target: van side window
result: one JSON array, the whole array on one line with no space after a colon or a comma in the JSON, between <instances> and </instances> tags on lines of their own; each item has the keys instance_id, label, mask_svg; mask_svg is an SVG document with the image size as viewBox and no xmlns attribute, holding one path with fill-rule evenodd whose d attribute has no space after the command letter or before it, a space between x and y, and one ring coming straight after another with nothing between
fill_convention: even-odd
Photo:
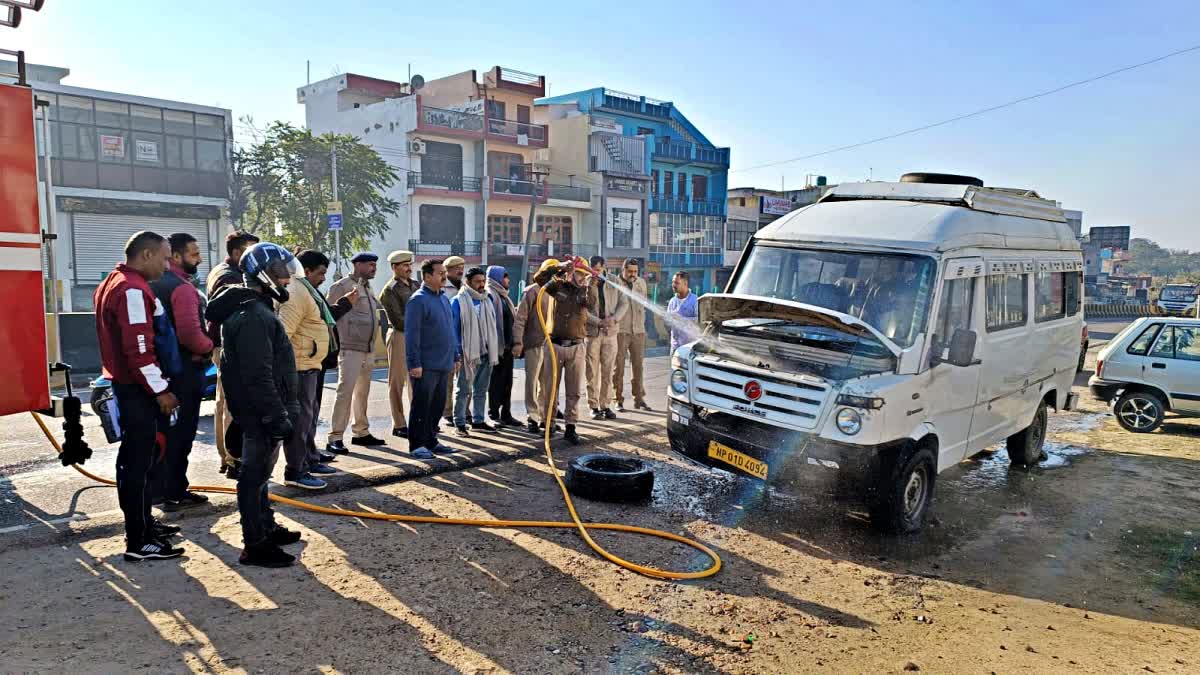
<instances>
[{"instance_id":1,"label":"van side window","mask_svg":"<svg viewBox=\"0 0 1200 675\"><path fill-rule=\"evenodd\" d=\"M1077 271L1065 273L1066 314L1069 316L1074 316L1079 313L1081 308L1082 284L1082 272Z\"/></svg>"},{"instance_id":2,"label":"van side window","mask_svg":"<svg viewBox=\"0 0 1200 675\"><path fill-rule=\"evenodd\" d=\"M965 278L963 279L953 279L946 281L937 316L933 342L933 354L943 357L957 329L970 330L976 278Z\"/></svg>"},{"instance_id":3,"label":"van side window","mask_svg":"<svg viewBox=\"0 0 1200 675\"><path fill-rule=\"evenodd\" d=\"M1135 355L1146 355L1158 332L1162 325L1156 323L1148 326L1143 331L1130 345L1127 349L1127 353Z\"/></svg>"},{"instance_id":4,"label":"van side window","mask_svg":"<svg viewBox=\"0 0 1200 675\"><path fill-rule=\"evenodd\" d=\"M1065 272L1039 272L1034 276L1035 310L1035 321L1042 322L1065 318L1067 314L1066 307L1066 295Z\"/></svg>"},{"instance_id":5,"label":"van side window","mask_svg":"<svg viewBox=\"0 0 1200 675\"><path fill-rule=\"evenodd\" d=\"M1149 353L1149 356L1153 358L1175 358L1175 350L1174 327L1168 326L1161 331L1158 339Z\"/></svg>"},{"instance_id":6,"label":"van side window","mask_svg":"<svg viewBox=\"0 0 1200 675\"><path fill-rule=\"evenodd\" d=\"M1027 274L999 274L986 277L986 294L987 304L986 328L989 333L1025 325L1028 319Z\"/></svg>"}]
</instances>

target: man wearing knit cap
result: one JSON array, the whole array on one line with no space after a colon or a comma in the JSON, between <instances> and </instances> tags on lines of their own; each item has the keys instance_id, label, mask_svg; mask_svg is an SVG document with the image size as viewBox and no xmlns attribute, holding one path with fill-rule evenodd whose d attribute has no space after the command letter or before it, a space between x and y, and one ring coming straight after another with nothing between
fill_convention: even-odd
<instances>
[{"instance_id":1,"label":"man wearing knit cap","mask_svg":"<svg viewBox=\"0 0 1200 675\"><path fill-rule=\"evenodd\" d=\"M488 297L496 311L497 326L499 337L500 359L492 374L489 387L488 400L489 418L499 426L518 427L522 425L511 415L511 393L513 382L514 359L512 349L515 342L513 329L515 321L516 309L509 295L510 279L505 267L491 266L487 268L487 289Z\"/></svg>"},{"instance_id":2,"label":"man wearing knit cap","mask_svg":"<svg viewBox=\"0 0 1200 675\"><path fill-rule=\"evenodd\" d=\"M354 416L351 444L361 446L383 446L384 441L372 435L369 428L368 405L375 341L378 335L378 299L371 293L370 282L375 276L378 256L368 252L361 252L352 257L353 271L351 275L335 282L329 290L328 297L331 304L357 287L359 293L351 311L336 321L340 345L337 387L327 451L334 454L349 454L343 442L345 429L349 423L352 405Z\"/></svg>"},{"instance_id":3,"label":"man wearing knit cap","mask_svg":"<svg viewBox=\"0 0 1200 675\"><path fill-rule=\"evenodd\" d=\"M407 438L408 432L403 396L408 379L405 338L405 312L408 301L419 286L412 278L413 253L409 251L394 251L387 257L393 275L380 293L379 300L385 311L391 329L387 338L389 370L388 381L390 408L393 421L393 436Z\"/></svg>"},{"instance_id":4,"label":"man wearing knit cap","mask_svg":"<svg viewBox=\"0 0 1200 675\"><path fill-rule=\"evenodd\" d=\"M536 279L542 277L543 273L552 275L559 266L559 260L546 259L535 275L535 281L524 288L514 321L513 332L514 339L513 354L516 358L524 357L525 371L525 385L524 398L528 416L526 425L529 433L538 434L547 419L553 425L553 409L545 415L540 403L544 391L548 391L550 371L548 358L545 351L545 337L539 321L536 302L540 286ZM542 296L542 311L548 322L550 318L549 296Z\"/></svg>"},{"instance_id":5,"label":"man wearing knit cap","mask_svg":"<svg viewBox=\"0 0 1200 675\"><path fill-rule=\"evenodd\" d=\"M443 264L445 271L445 279L443 290L447 298L451 299L457 296L463 285L463 277L465 269L465 259L459 256L453 255L446 258ZM453 412L454 396L447 396L446 398L443 416L447 423L452 426L454 425ZM450 377L450 382L453 383L458 371L458 364Z\"/></svg>"}]
</instances>

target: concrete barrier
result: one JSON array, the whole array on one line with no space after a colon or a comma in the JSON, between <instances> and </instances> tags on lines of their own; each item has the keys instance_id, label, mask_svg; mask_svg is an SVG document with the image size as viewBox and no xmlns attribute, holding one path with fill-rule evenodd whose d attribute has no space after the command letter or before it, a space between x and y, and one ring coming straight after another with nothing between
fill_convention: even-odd
<instances>
[{"instance_id":1,"label":"concrete barrier","mask_svg":"<svg viewBox=\"0 0 1200 675\"><path fill-rule=\"evenodd\" d=\"M1085 318L1132 318L1156 315L1152 305L1118 304L1107 305L1093 304L1086 304L1084 309Z\"/></svg>"}]
</instances>

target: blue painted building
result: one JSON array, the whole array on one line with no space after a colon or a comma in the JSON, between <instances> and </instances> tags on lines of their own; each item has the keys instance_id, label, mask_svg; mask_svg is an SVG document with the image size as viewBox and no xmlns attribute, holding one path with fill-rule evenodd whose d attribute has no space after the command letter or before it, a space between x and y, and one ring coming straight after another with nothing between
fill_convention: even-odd
<instances>
[{"instance_id":1,"label":"blue painted building","mask_svg":"<svg viewBox=\"0 0 1200 675\"><path fill-rule=\"evenodd\" d=\"M581 112L614 120L626 136L643 136L649 150L647 171L650 177L647 279L659 303L665 304L670 295L671 278L678 270L688 271L694 292L701 293L713 290L716 270L723 264L723 243L730 150L716 146L671 103L602 88L596 88L564 95L538 99L534 104L542 107L575 103Z\"/></svg>"}]
</instances>

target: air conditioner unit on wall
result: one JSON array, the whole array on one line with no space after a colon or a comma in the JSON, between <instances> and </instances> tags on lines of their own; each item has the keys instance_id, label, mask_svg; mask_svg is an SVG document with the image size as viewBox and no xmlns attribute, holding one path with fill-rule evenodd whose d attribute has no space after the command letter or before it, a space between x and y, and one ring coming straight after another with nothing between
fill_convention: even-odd
<instances>
[{"instance_id":1,"label":"air conditioner unit on wall","mask_svg":"<svg viewBox=\"0 0 1200 675\"><path fill-rule=\"evenodd\" d=\"M409 153L412 154L422 155L426 154L427 148L425 141L418 139L414 139L409 142Z\"/></svg>"}]
</instances>

